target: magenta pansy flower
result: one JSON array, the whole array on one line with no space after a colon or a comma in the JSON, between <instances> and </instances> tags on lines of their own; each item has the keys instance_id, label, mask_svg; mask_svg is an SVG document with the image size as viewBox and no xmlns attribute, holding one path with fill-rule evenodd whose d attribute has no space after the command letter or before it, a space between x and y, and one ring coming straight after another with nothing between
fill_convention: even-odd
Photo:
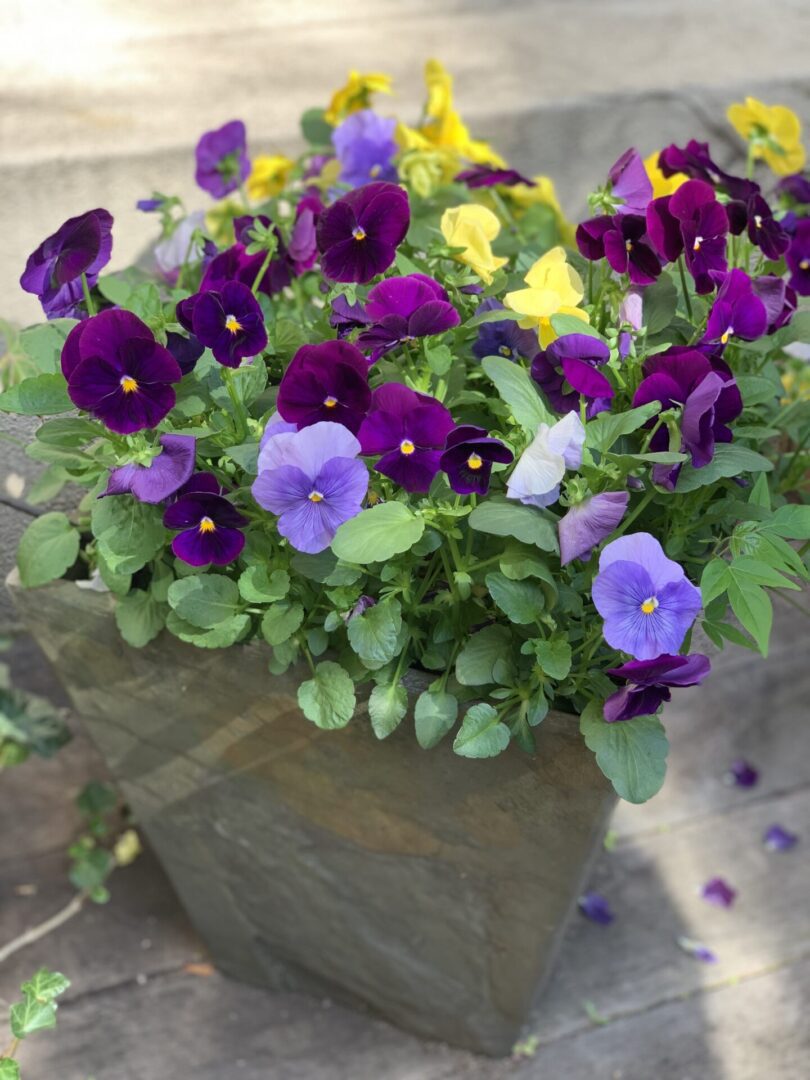
<instances>
[{"instance_id":1,"label":"magenta pansy flower","mask_svg":"<svg viewBox=\"0 0 810 1080\"><path fill-rule=\"evenodd\" d=\"M486 429L471 425L461 425L450 432L440 459L440 467L447 474L451 489L460 494L484 494L488 491L493 463L510 464L514 453L499 440L488 435Z\"/></svg>"},{"instance_id":2,"label":"magenta pansy flower","mask_svg":"<svg viewBox=\"0 0 810 1080\"><path fill-rule=\"evenodd\" d=\"M196 441L193 436L174 434L162 434L158 441L163 450L147 465L133 463L110 471L107 488L100 497L130 493L141 502L155 504L163 501L172 495L189 480L194 470Z\"/></svg>"},{"instance_id":3,"label":"magenta pansy flower","mask_svg":"<svg viewBox=\"0 0 810 1080\"><path fill-rule=\"evenodd\" d=\"M676 174L684 174L692 179L699 179L722 191L733 199L746 199L759 190L759 185L753 181L731 175L720 168L710 156L708 144L690 140L685 147L679 148L673 144L663 149L659 155L658 165L666 178Z\"/></svg>"},{"instance_id":4,"label":"magenta pansy flower","mask_svg":"<svg viewBox=\"0 0 810 1080\"><path fill-rule=\"evenodd\" d=\"M604 719L608 722L616 722L656 713L661 705L671 699L670 687L685 687L699 685L710 672L710 661L704 654L672 655L665 653L653 659L635 660L607 670L607 674L627 680L627 685L608 697L604 705Z\"/></svg>"},{"instance_id":5,"label":"magenta pansy flower","mask_svg":"<svg viewBox=\"0 0 810 1080\"><path fill-rule=\"evenodd\" d=\"M112 217L105 209L96 209L66 220L55 233L45 239L28 258L20 283L22 289L37 296L48 319L77 316L82 313L79 306L83 296L81 274L85 275L90 289L95 285L100 271L109 261L112 248Z\"/></svg>"},{"instance_id":6,"label":"magenta pansy flower","mask_svg":"<svg viewBox=\"0 0 810 1080\"><path fill-rule=\"evenodd\" d=\"M321 421L335 421L356 434L371 404L371 391L368 384L368 363L358 348L347 341L337 340L299 348L284 374L278 392L277 407L282 418L303 428Z\"/></svg>"},{"instance_id":7,"label":"magenta pansy flower","mask_svg":"<svg viewBox=\"0 0 810 1080\"><path fill-rule=\"evenodd\" d=\"M393 263L397 248L406 235L410 222L410 213L408 197L404 189L393 183L378 181L355 189L339 199L319 216L316 235L323 273L334 281L365 283L386 270Z\"/></svg>"},{"instance_id":8,"label":"magenta pansy flower","mask_svg":"<svg viewBox=\"0 0 810 1080\"><path fill-rule=\"evenodd\" d=\"M571 506L558 523L561 564L566 565L574 559L589 556L592 550L612 533L624 516L629 500L629 493L625 491L599 493Z\"/></svg>"},{"instance_id":9,"label":"magenta pansy flower","mask_svg":"<svg viewBox=\"0 0 810 1080\"><path fill-rule=\"evenodd\" d=\"M195 180L200 187L208 192L215 198L221 198L238 188L241 183L246 180L250 172L250 162L247 155L245 124L238 119L227 123L218 129L204 133L198 142L195 153L196 161Z\"/></svg>"},{"instance_id":10,"label":"magenta pansy flower","mask_svg":"<svg viewBox=\"0 0 810 1080\"><path fill-rule=\"evenodd\" d=\"M588 419L609 409L614 390L609 379L598 369L609 361L610 351L605 343L590 334L565 334L552 341L545 351L538 352L531 364L531 376L546 396L553 409L560 413L579 410L580 399L585 398L588 403L587 412Z\"/></svg>"},{"instance_id":11,"label":"magenta pansy flower","mask_svg":"<svg viewBox=\"0 0 810 1080\"><path fill-rule=\"evenodd\" d=\"M768 325L768 317L765 305L758 295L754 292L752 282L748 275L741 269L733 269L722 277L718 277L721 282L709 315L703 341L725 345L733 338L749 341L757 339L765 333Z\"/></svg>"},{"instance_id":12,"label":"magenta pansy flower","mask_svg":"<svg viewBox=\"0 0 810 1080\"><path fill-rule=\"evenodd\" d=\"M459 324L460 318L443 287L434 279L422 274L413 274L408 276L386 278L371 289L365 307L365 314L373 323L358 336L357 343L359 347L370 351L370 361L373 362L400 344L417 338L441 333Z\"/></svg>"},{"instance_id":13,"label":"magenta pansy flower","mask_svg":"<svg viewBox=\"0 0 810 1080\"><path fill-rule=\"evenodd\" d=\"M427 492L434 477L441 467L441 458L447 437L455 426L451 414L438 400L397 383L388 383L377 388L372 395L371 408L358 433L364 455L382 455L375 465L377 471L387 476L409 492Z\"/></svg>"},{"instance_id":14,"label":"magenta pansy flower","mask_svg":"<svg viewBox=\"0 0 810 1080\"><path fill-rule=\"evenodd\" d=\"M725 208L717 201L713 187L701 180L688 180L674 194L653 200L648 206L646 218L648 235L659 254L668 261L674 261L683 252L687 268L694 279L696 291L701 294L711 292L714 287L712 272L727 270L726 246L729 223Z\"/></svg>"},{"instance_id":15,"label":"magenta pansy flower","mask_svg":"<svg viewBox=\"0 0 810 1080\"><path fill-rule=\"evenodd\" d=\"M242 514L223 496L216 478L211 473L197 473L177 493L177 499L166 509L162 522L167 529L179 531L172 541L172 551L181 560L195 566L226 565L238 558L246 541L242 531L249 520Z\"/></svg>"}]
</instances>

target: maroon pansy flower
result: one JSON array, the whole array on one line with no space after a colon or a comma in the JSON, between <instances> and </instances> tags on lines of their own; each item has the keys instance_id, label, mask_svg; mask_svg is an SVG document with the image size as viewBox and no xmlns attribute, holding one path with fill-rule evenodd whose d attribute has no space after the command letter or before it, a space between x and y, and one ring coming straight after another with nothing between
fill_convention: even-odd
<instances>
[{"instance_id":1,"label":"maroon pansy flower","mask_svg":"<svg viewBox=\"0 0 810 1080\"><path fill-rule=\"evenodd\" d=\"M798 221L788 250L785 256L788 268L791 272L788 284L799 296L810 296L810 217Z\"/></svg>"},{"instance_id":2,"label":"maroon pansy flower","mask_svg":"<svg viewBox=\"0 0 810 1080\"><path fill-rule=\"evenodd\" d=\"M443 287L431 277L419 273L406 276L387 278L373 287L369 293L364 313L372 319L372 325L358 336L357 345L364 350L370 350L369 362L373 362L400 344L421 337L442 333L459 324L460 318Z\"/></svg>"},{"instance_id":3,"label":"maroon pansy flower","mask_svg":"<svg viewBox=\"0 0 810 1080\"><path fill-rule=\"evenodd\" d=\"M365 283L386 270L394 260L396 249L406 235L411 220L407 194L400 186L391 183L379 181L356 188L338 200L319 216L316 231L317 246L321 254L321 265L325 275L335 281Z\"/></svg>"},{"instance_id":4,"label":"maroon pansy flower","mask_svg":"<svg viewBox=\"0 0 810 1080\"><path fill-rule=\"evenodd\" d=\"M240 282L228 281L220 291L211 290L201 294L193 309L193 327L195 336L205 346L211 348L215 359L222 365L233 368L239 367L243 358L256 356L267 346L268 338L261 307L249 288Z\"/></svg>"},{"instance_id":5,"label":"maroon pansy flower","mask_svg":"<svg viewBox=\"0 0 810 1080\"><path fill-rule=\"evenodd\" d=\"M710 671L710 661L704 654L692 654L685 656L665 654L653 659L630 661L616 668L607 669L607 674L627 680L627 685L606 699L604 706L604 719L611 723L656 713L660 706L671 699L670 687L686 687L700 684Z\"/></svg>"},{"instance_id":6,"label":"maroon pansy flower","mask_svg":"<svg viewBox=\"0 0 810 1080\"><path fill-rule=\"evenodd\" d=\"M765 304L754 291L751 279L742 269L734 269L724 275L715 275L715 281L721 282L707 321L707 326L702 341L724 346L734 338L751 342L764 335L768 324L768 317Z\"/></svg>"},{"instance_id":7,"label":"maroon pansy flower","mask_svg":"<svg viewBox=\"0 0 810 1080\"><path fill-rule=\"evenodd\" d=\"M531 376L544 393L555 411L561 413L579 410L580 398L584 397L588 403L587 414L589 418L609 409L614 390L606 376L598 369L608 361L610 354L608 346L598 338L584 334L568 334L555 339L546 350L537 353L532 362Z\"/></svg>"},{"instance_id":8,"label":"maroon pansy flower","mask_svg":"<svg viewBox=\"0 0 810 1080\"><path fill-rule=\"evenodd\" d=\"M62 371L67 381L68 395L76 406L89 412L118 434L129 434L156 426L175 405L175 392L171 384L180 380L182 373L172 354L156 342L151 330L132 313L118 309L109 309L75 326L66 339L61 356Z\"/></svg>"},{"instance_id":9,"label":"maroon pansy flower","mask_svg":"<svg viewBox=\"0 0 810 1080\"><path fill-rule=\"evenodd\" d=\"M731 198L746 200L759 189L759 185L753 181L731 175L720 168L710 156L708 144L690 140L685 147L679 148L673 144L663 149L659 155L658 166L666 178L676 174L683 174L693 179L699 179L722 191Z\"/></svg>"},{"instance_id":10,"label":"maroon pansy flower","mask_svg":"<svg viewBox=\"0 0 810 1080\"><path fill-rule=\"evenodd\" d=\"M333 421L341 424L356 434L369 408L372 396L368 383L368 362L357 347L346 341L338 340L300 347L284 373L278 392L277 407L282 419L302 428L323 421Z\"/></svg>"},{"instance_id":11,"label":"maroon pansy flower","mask_svg":"<svg viewBox=\"0 0 810 1080\"><path fill-rule=\"evenodd\" d=\"M375 466L377 471L389 477L409 492L427 492L434 477L441 467L442 452L454 424L451 414L438 400L397 383L387 383L373 391L371 409L358 431L363 454L382 456Z\"/></svg>"},{"instance_id":12,"label":"maroon pansy flower","mask_svg":"<svg viewBox=\"0 0 810 1080\"><path fill-rule=\"evenodd\" d=\"M179 558L193 566L226 565L238 557L246 543L242 530L249 522L223 495L216 479L211 473L197 473L178 492L178 498L164 511L163 524L169 530L180 530L172 542L172 551Z\"/></svg>"},{"instance_id":13,"label":"maroon pansy flower","mask_svg":"<svg viewBox=\"0 0 810 1080\"><path fill-rule=\"evenodd\" d=\"M221 128L207 132L200 138L195 151L196 161L195 180L200 187L208 192L215 198L221 198L238 188L250 173L250 164L247 154L245 124L238 119L225 124Z\"/></svg>"},{"instance_id":14,"label":"maroon pansy flower","mask_svg":"<svg viewBox=\"0 0 810 1080\"><path fill-rule=\"evenodd\" d=\"M66 220L56 232L44 240L29 257L19 285L26 291L37 295L47 318L74 317L81 314L79 307L83 294L81 275L85 275L90 289L95 285L100 271L109 261L112 248L112 217L105 209L96 209Z\"/></svg>"},{"instance_id":15,"label":"maroon pansy flower","mask_svg":"<svg viewBox=\"0 0 810 1080\"><path fill-rule=\"evenodd\" d=\"M515 455L501 441L488 435L486 429L472 425L460 425L447 436L445 449L440 459L440 467L448 476L451 489L459 494L484 494L488 491L493 462L509 464Z\"/></svg>"},{"instance_id":16,"label":"maroon pansy flower","mask_svg":"<svg viewBox=\"0 0 810 1080\"><path fill-rule=\"evenodd\" d=\"M604 256L614 271L628 274L632 285L650 285L661 273L660 261L648 240L646 218L638 214L626 214L606 215L583 223L577 228L576 239L581 253L587 258L593 260Z\"/></svg>"},{"instance_id":17,"label":"maroon pansy flower","mask_svg":"<svg viewBox=\"0 0 810 1080\"><path fill-rule=\"evenodd\" d=\"M464 183L468 188L472 189L489 187L498 185L513 186L520 184L535 188L536 182L524 176L515 170L507 168L496 168L482 164L477 164L457 174L454 179L457 183Z\"/></svg>"},{"instance_id":18,"label":"maroon pansy flower","mask_svg":"<svg viewBox=\"0 0 810 1080\"><path fill-rule=\"evenodd\" d=\"M776 261L786 252L790 242L790 235L774 217L773 213L767 202L759 193L755 193L747 201L733 200L726 205L726 212L729 220L730 232L734 235L739 235L747 229L749 238L753 244L761 249L766 258Z\"/></svg>"},{"instance_id":19,"label":"maroon pansy flower","mask_svg":"<svg viewBox=\"0 0 810 1080\"><path fill-rule=\"evenodd\" d=\"M713 188L700 180L689 180L672 195L653 200L647 210L647 228L649 237L659 254L668 261L675 261L683 250L687 268L694 279L696 291L701 294L711 292L714 286L711 272L727 270L726 246L729 224L725 209L716 199Z\"/></svg>"}]
</instances>

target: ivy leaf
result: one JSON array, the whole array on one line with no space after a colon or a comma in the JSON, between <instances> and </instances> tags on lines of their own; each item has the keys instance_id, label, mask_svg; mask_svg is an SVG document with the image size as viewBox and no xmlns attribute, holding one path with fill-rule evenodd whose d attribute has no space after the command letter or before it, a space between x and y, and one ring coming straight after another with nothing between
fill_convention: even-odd
<instances>
[{"instance_id":1,"label":"ivy leaf","mask_svg":"<svg viewBox=\"0 0 810 1080\"><path fill-rule=\"evenodd\" d=\"M598 766L611 783L619 796L629 802L638 804L646 801L660 790L666 773L666 761L669 745L662 725L657 716L646 716L613 723L605 722L603 715L603 701L591 701L583 712L580 721L580 729L587 745L595 754Z\"/></svg>"},{"instance_id":2,"label":"ivy leaf","mask_svg":"<svg viewBox=\"0 0 810 1080\"><path fill-rule=\"evenodd\" d=\"M75 561L79 553L80 536L78 530L72 526L64 513L53 511L34 519L22 535L17 552L17 563L23 587L36 587L61 577Z\"/></svg>"},{"instance_id":3,"label":"ivy leaf","mask_svg":"<svg viewBox=\"0 0 810 1080\"><path fill-rule=\"evenodd\" d=\"M559 681L565 679L570 672L571 666L572 652L570 644L565 638L556 637L549 640L538 640L534 642L534 650L544 674L551 678Z\"/></svg>"},{"instance_id":4,"label":"ivy leaf","mask_svg":"<svg viewBox=\"0 0 810 1080\"><path fill-rule=\"evenodd\" d=\"M773 464L767 458L746 447L730 443L720 443L715 446L713 460L701 468L696 469L689 463L684 464L678 478L675 489L677 494L686 493L707 485L715 483L718 479L735 477L746 472L767 472L772 470Z\"/></svg>"},{"instance_id":5,"label":"ivy leaf","mask_svg":"<svg viewBox=\"0 0 810 1080\"><path fill-rule=\"evenodd\" d=\"M475 508L468 518L469 526L477 531L499 536L511 536L525 543L532 544L544 551L557 553L559 549L555 524L538 509L504 498L492 497Z\"/></svg>"},{"instance_id":6,"label":"ivy leaf","mask_svg":"<svg viewBox=\"0 0 810 1080\"><path fill-rule=\"evenodd\" d=\"M398 726L406 714L408 703L408 696L405 687L399 683L375 686L371 693L368 704L368 708L373 730L378 739L383 739L393 732Z\"/></svg>"},{"instance_id":7,"label":"ivy leaf","mask_svg":"<svg viewBox=\"0 0 810 1080\"><path fill-rule=\"evenodd\" d=\"M366 665L379 667L389 662L396 655L399 635L402 627L401 608L398 601L390 601L377 604L368 609L362 614L350 619L347 625L347 635L352 648Z\"/></svg>"},{"instance_id":8,"label":"ivy leaf","mask_svg":"<svg viewBox=\"0 0 810 1080\"><path fill-rule=\"evenodd\" d=\"M216 574L195 574L173 581L168 590L168 602L181 619L201 629L209 630L237 615L240 598L237 584L229 578Z\"/></svg>"},{"instance_id":9,"label":"ivy leaf","mask_svg":"<svg viewBox=\"0 0 810 1080\"><path fill-rule=\"evenodd\" d=\"M453 694L439 691L424 691L417 699L414 711L415 731L417 740L421 748L426 750L435 747L455 724L458 716L458 700Z\"/></svg>"},{"instance_id":10,"label":"ivy leaf","mask_svg":"<svg viewBox=\"0 0 810 1080\"><path fill-rule=\"evenodd\" d=\"M499 672L508 668L511 658L511 636L507 627L499 625L492 625L484 628L472 636L458 655L455 668L456 677L462 685L473 686L484 685L498 681L497 676Z\"/></svg>"},{"instance_id":11,"label":"ivy leaf","mask_svg":"<svg viewBox=\"0 0 810 1080\"><path fill-rule=\"evenodd\" d=\"M338 664L332 661L322 661L316 665L314 676L299 686L297 698L299 706L306 717L321 729L335 729L345 727L349 722L354 714L356 699L354 684L348 673Z\"/></svg>"},{"instance_id":12,"label":"ivy leaf","mask_svg":"<svg viewBox=\"0 0 810 1080\"><path fill-rule=\"evenodd\" d=\"M261 627L264 638L271 646L279 646L288 640L300 627L304 619L304 611L302 605L284 600L271 605L263 616Z\"/></svg>"},{"instance_id":13,"label":"ivy leaf","mask_svg":"<svg viewBox=\"0 0 810 1080\"><path fill-rule=\"evenodd\" d=\"M527 372L519 365L504 357L492 356L483 358L482 367L495 386L501 398L509 408L515 419L521 426L529 437L534 437L541 423L553 424L554 419L548 411Z\"/></svg>"},{"instance_id":14,"label":"ivy leaf","mask_svg":"<svg viewBox=\"0 0 810 1080\"><path fill-rule=\"evenodd\" d=\"M762 655L767 657L773 615L770 598L760 585L740 578L729 583L728 595L732 610L744 628L749 632L756 642Z\"/></svg>"},{"instance_id":15,"label":"ivy leaf","mask_svg":"<svg viewBox=\"0 0 810 1080\"><path fill-rule=\"evenodd\" d=\"M290 586L290 576L285 570L275 570L268 574L267 566L256 564L247 568L240 576L238 583L239 592L248 603L263 603L283 599L288 593Z\"/></svg>"},{"instance_id":16,"label":"ivy leaf","mask_svg":"<svg viewBox=\"0 0 810 1080\"><path fill-rule=\"evenodd\" d=\"M151 593L140 589L134 589L124 596L118 598L115 608L115 620L121 635L128 644L136 648L143 647L156 637L165 626L166 610L165 604L158 602Z\"/></svg>"},{"instance_id":17,"label":"ivy leaf","mask_svg":"<svg viewBox=\"0 0 810 1080\"><path fill-rule=\"evenodd\" d=\"M513 623L524 625L536 622L545 608L545 593L539 586L528 580L511 580L499 571L486 575L486 585L494 602Z\"/></svg>"},{"instance_id":18,"label":"ivy leaf","mask_svg":"<svg viewBox=\"0 0 810 1080\"><path fill-rule=\"evenodd\" d=\"M420 539L425 528L425 522L422 517L414 514L405 504L394 501L380 504L362 512L339 527L331 545L332 550L337 557L349 563L363 565L372 562L384 562L403 552L407 551Z\"/></svg>"},{"instance_id":19,"label":"ivy leaf","mask_svg":"<svg viewBox=\"0 0 810 1080\"><path fill-rule=\"evenodd\" d=\"M35 1031L54 1027L56 1023L56 998L70 986L69 980L59 973L54 973L42 968L30 980L22 985L24 1000L13 1005L10 1012L10 1020L12 1033L15 1038L22 1039Z\"/></svg>"},{"instance_id":20,"label":"ivy leaf","mask_svg":"<svg viewBox=\"0 0 810 1080\"><path fill-rule=\"evenodd\" d=\"M68 396L66 382L62 374L40 374L26 379L0 394L0 411L32 416L41 416L72 411L75 407Z\"/></svg>"},{"instance_id":21,"label":"ivy leaf","mask_svg":"<svg viewBox=\"0 0 810 1080\"><path fill-rule=\"evenodd\" d=\"M470 758L483 758L495 756L505 750L510 740L509 728L499 720L497 710L484 702L471 707L466 713L453 744L454 753Z\"/></svg>"}]
</instances>

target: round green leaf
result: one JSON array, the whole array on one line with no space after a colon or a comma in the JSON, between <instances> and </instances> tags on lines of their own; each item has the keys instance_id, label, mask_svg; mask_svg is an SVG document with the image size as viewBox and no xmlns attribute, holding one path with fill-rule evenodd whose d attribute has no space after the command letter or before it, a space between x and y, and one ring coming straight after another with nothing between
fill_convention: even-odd
<instances>
[{"instance_id":1,"label":"round green leaf","mask_svg":"<svg viewBox=\"0 0 810 1080\"><path fill-rule=\"evenodd\" d=\"M485 703L472 706L466 713L453 745L454 752L462 756L473 758L483 758L495 756L505 750L510 740L510 733L508 727L499 721L496 709Z\"/></svg>"},{"instance_id":2,"label":"round green leaf","mask_svg":"<svg viewBox=\"0 0 810 1080\"><path fill-rule=\"evenodd\" d=\"M19 544L17 555L17 563L22 584L26 587L35 587L61 577L77 558L80 540L79 532L70 523L66 515L60 512L49 512L35 519L24 532Z\"/></svg>"},{"instance_id":3,"label":"round green leaf","mask_svg":"<svg viewBox=\"0 0 810 1080\"><path fill-rule=\"evenodd\" d=\"M346 726L354 714L356 699L354 684L346 671L337 663L330 661L322 661L316 666L314 677L301 684L298 691L298 704L305 716L319 727L325 729L334 729Z\"/></svg>"},{"instance_id":4,"label":"round green leaf","mask_svg":"<svg viewBox=\"0 0 810 1080\"><path fill-rule=\"evenodd\" d=\"M198 574L173 581L168 590L168 602L181 619L201 629L211 629L228 620L237 614L240 599L238 585L232 580L222 575L210 574Z\"/></svg>"},{"instance_id":5,"label":"round green leaf","mask_svg":"<svg viewBox=\"0 0 810 1080\"><path fill-rule=\"evenodd\" d=\"M424 518L416 515L404 504L395 501L380 504L364 511L340 526L332 542L332 550L339 559L356 564L387 561L397 554L407 551L420 539L425 527Z\"/></svg>"},{"instance_id":6,"label":"round green leaf","mask_svg":"<svg viewBox=\"0 0 810 1080\"><path fill-rule=\"evenodd\" d=\"M438 691L425 691L418 697L414 711L415 730L418 743L424 749L430 749L437 745L455 724L458 713L458 701L454 695Z\"/></svg>"}]
</instances>

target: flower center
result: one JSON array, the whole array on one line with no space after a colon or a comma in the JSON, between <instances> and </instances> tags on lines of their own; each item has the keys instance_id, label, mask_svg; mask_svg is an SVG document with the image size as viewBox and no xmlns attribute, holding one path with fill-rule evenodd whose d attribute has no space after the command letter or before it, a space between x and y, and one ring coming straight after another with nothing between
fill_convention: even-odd
<instances>
[{"instance_id":1,"label":"flower center","mask_svg":"<svg viewBox=\"0 0 810 1080\"><path fill-rule=\"evenodd\" d=\"M215 532L216 526L213 520L207 516L203 516L200 520L198 528L200 533L206 534Z\"/></svg>"},{"instance_id":2,"label":"flower center","mask_svg":"<svg viewBox=\"0 0 810 1080\"><path fill-rule=\"evenodd\" d=\"M633 249L633 244L631 240L627 240L625 244L626 250L629 254Z\"/></svg>"},{"instance_id":3,"label":"flower center","mask_svg":"<svg viewBox=\"0 0 810 1080\"><path fill-rule=\"evenodd\" d=\"M640 606L640 609L643 614L649 616L658 608L659 601L653 596L644 600Z\"/></svg>"},{"instance_id":4,"label":"flower center","mask_svg":"<svg viewBox=\"0 0 810 1080\"><path fill-rule=\"evenodd\" d=\"M761 215L756 214L758 215L754 215L754 225L757 230L760 230L762 227L762 219Z\"/></svg>"},{"instance_id":5,"label":"flower center","mask_svg":"<svg viewBox=\"0 0 810 1080\"><path fill-rule=\"evenodd\" d=\"M322 501L324 497L322 493L314 489L308 496L309 500L314 503L318 503Z\"/></svg>"},{"instance_id":6,"label":"flower center","mask_svg":"<svg viewBox=\"0 0 810 1080\"><path fill-rule=\"evenodd\" d=\"M482 467L483 463L483 459L476 453L474 452L470 454L467 460L467 465L471 470L476 471Z\"/></svg>"},{"instance_id":7,"label":"flower center","mask_svg":"<svg viewBox=\"0 0 810 1080\"><path fill-rule=\"evenodd\" d=\"M242 325L234 315L230 314L226 316L225 327L231 334L235 334L243 329Z\"/></svg>"},{"instance_id":8,"label":"flower center","mask_svg":"<svg viewBox=\"0 0 810 1080\"><path fill-rule=\"evenodd\" d=\"M507 358L512 358L512 352L511 348L507 345L501 345L498 351L501 355Z\"/></svg>"},{"instance_id":9,"label":"flower center","mask_svg":"<svg viewBox=\"0 0 810 1080\"><path fill-rule=\"evenodd\" d=\"M801 270L806 271L810 268L810 259L803 259L799 262L799 266Z\"/></svg>"},{"instance_id":10,"label":"flower center","mask_svg":"<svg viewBox=\"0 0 810 1080\"><path fill-rule=\"evenodd\" d=\"M369 176L373 179L377 177L381 173L382 169L382 165L378 164L374 164L369 171Z\"/></svg>"},{"instance_id":11,"label":"flower center","mask_svg":"<svg viewBox=\"0 0 810 1080\"><path fill-rule=\"evenodd\" d=\"M334 408L338 403L338 399L331 395L329 395L324 399L323 404L328 409Z\"/></svg>"},{"instance_id":12,"label":"flower center","mask_svg":"<svg viewBox=\"0 0 810 1080\"><path fill-rule=\"evenodd\" d=\"M366 239L366 232L362 227L358 225L352 231L352 235L354 239L358 241L362 241Z\"/></svg>"},{"instance_id":13,"label":"flower center","mask_svg":"<svg viewBox=\"0 0 810 1080\"><path fill-rule=\"evenodd\" d=\"M730 337L733 333L733 326L729 326L724 333L720 336L720 341L723 345L727 344Z\"/></svg>"},{"instance_id":14,"label":"flower center","mask_svg":"<svg viewBox=\"0 0 810 1080\"><path fill-rule=\"evenodd\" d=\"M120 380L120 384L121 388L126 395L138 391L139 387L136 379L128 375L123 375Z\"/></svg>"},{"instance_id":15,"label":"flower center","mask_svg":"<svg viewBox=\"0 0 810 1080\"><path fill-rule=\"evenodd\" d=\"M696 236L693 245L693 250L696 252L700 251L704 238L701 236Z\"/></svg>"},{"instance_id":16,"label":"flower center","mask_svg":"<svg viewBox=\"0 0 810 1080\"><path fill-rule=\"evenodd\" d=\"M413 454L416 448L414 443L408 439L404 439L400 445L400 449L401 453L407 456Z\"/></svg>"}]
</instances>

